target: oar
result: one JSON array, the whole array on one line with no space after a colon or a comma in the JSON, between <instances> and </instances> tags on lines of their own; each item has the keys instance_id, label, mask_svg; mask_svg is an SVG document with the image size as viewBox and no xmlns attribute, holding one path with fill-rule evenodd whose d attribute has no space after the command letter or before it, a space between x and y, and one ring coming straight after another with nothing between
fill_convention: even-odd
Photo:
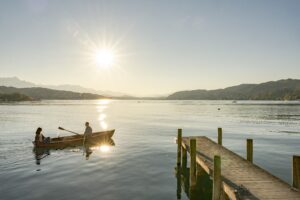
<instances>
[{"instance_id":1,"label":"oar","mask_svg":"<svg viewBox=\"0 0 300 200\"><path fill-rule=\"evenodd\" d=\"M61 127L58 127L58 129L66 131L74 134L82 136L81 134L68 130ZM85 144L84 146L85 142L85 136L84 134L83 141L83 148L85 148ZM84 154L84 149L83 151L83 156Z\"/></svg>"},{"instance_id":2,"label":"oar","mask_svg":"<svg viewBox=\"0 0 300 200\"><path fill-rule=\"evenodd\" d=\"M58 129L66 131L74 134L82 136L81 134L68 130L61 127L58 127Z\"/></svg>"},{"instance_id":3,"label":"oar","mask_svg":"<svg viewBox=\"0 0 300 200\"><path fill-rule=\"evenodd\" d=\"M82 136L81 134L68 130L61 127L58 127L58 129L66 131L74 134ZM85 142L85 136L84 134L83 141L83 148L85 148L85 144L84 146ZM84 154L84 149L83 151L83 156Z\"/></svg>"}]
</instances>

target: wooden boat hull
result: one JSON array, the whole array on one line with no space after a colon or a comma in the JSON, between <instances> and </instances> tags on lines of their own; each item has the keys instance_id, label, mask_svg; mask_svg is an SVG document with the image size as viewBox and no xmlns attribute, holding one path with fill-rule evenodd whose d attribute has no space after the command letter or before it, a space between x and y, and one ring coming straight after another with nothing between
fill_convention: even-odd
<instances>
[{"instance_id":1,"label":"wooden boat hull","mask_svg":"<svg viewBox=\"0 0 300 200\"><path fill-rule=\"evenodd\" d=\"M36 148L56 148L56 149L69 147L73 147L83 145L84 135L82 134L80 135L69 136L63 137L51 138L50 143L40 143L36 144L34 141L33 144L34 144ZM107 130L109 131L96 132L92 133L91 137L87 140L85 140L85 144L86 143L94 145L98 143L104 143L105 141L110 139L114 134L115 130Z\"/></svg>"}]
</instances>

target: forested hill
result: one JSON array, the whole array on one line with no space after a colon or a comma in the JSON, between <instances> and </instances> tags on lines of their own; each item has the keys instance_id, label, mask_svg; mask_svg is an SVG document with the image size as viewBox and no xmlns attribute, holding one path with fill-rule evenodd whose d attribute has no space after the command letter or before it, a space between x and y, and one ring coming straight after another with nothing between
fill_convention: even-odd
<instances>
[{"instance_id":1,"label":"forested hill","mask_svg":"<svg viewBox=\"0 0 300 200\"><path fill-rule=\"evenodd\" d=\"M236 86L226 88L222 89L212 90L198 90L182 91L174 93L168 96L167 99L174 100L300 100L300 79L286 79L284 80L274 81L257 84L243 84Z\"/></svg>"},{"instance_id":2,"label":"forested hill","mask_svg":"<svg viewBox=\"0 0 300 200\"><path fill-rule=\"evenodd\" d=\"M29 98L23 98L29 100L29 99L38 100L48 99L55 100L53 99L62 100L71 100L92 99L96 99L107 98L103 96L95 94L87 93L81 93L73 92L69 91L55 90L44 88L37 87L29 88L18 88L12 87L0 86L0 98L2 95L3 99L2 100L4 100L11 101L14 96L18 97L19 100L20 95L26 96ZM19 94L19 96L17 95L11 95L14 94ZM8 99L4 99L5 97L6 98L9 97Z\"/></svg>"}]
</instances>

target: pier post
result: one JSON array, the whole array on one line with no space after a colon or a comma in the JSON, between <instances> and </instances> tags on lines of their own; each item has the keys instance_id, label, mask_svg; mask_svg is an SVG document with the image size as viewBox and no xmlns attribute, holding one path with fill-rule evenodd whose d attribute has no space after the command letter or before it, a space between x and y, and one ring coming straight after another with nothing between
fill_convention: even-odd
<instances>
[{"instance_id":1,"label":"pier post","mask_svg":"<svg viewBox=\"0 0 300 200\"><path fill-rule=\"evenodd\" d=\"M253 139L247 139L247 160L252 163L253 163Z\"/></svg>"},{"instance_id":2,"label":"pier post","mask_svg":"<svg viewBox=\"0 0 300 200\"><path fill-rule=\"evenodd\" d=\"M182 193L181 186L181 177L182 171L181 167L178 166L176 169L177 186L177 194L176 192L177 196L177 199L181 199L181 191Z\"/></svg>"},{"instance_id":3,"label":"pier post","mask_svg":"<svg viewBox=\"0 0 300 200\"><path fill-rule=\"evenodd\" d=\"M222 145L222 128L219 127L218 130L218 144L221 145Z\"/></svg>"},{"instance_id":4,"label":"pier post","mask_svg":"<svg viewBox=\"0 0 300 200\"><path fill-rule=\"evenodd\" d=\"M213 180L213 200L220 200L222 192L222 188L221 171L221 157L219 155L215 155L214 158L214 163Z\"/></svg>"},{"instance_id":5,"label":"pier post","mask_svg":"<svg viewBox=\"0 0 300 200\"><path fill-rule=\"evenodd\" d=\"M185 169L187 168L187 151L182 145L182 168Z\"/></svg>"},{"instance_id":6,"label":"pier post","mask_svg":"<svg viewBox=\"0 0 300 200\"><path fill-rule=\"evenodd\" d=\"M190 138L190 186L193 187L196 185L196 169L197 165L196 160L196 139L192 138L191 140Z\"/></svg>"},{"instance_id":7,"label":"pier post","mask_svg":"<svg viewBox=\"0 0 300 200\"><path fill-rule=\"evenodd\" d=\"M300 189L300 156L298 155L294 155L293 158L293 173L292 171L293 177L293 187L299 189Z\"/></svg>"},{"instance_id":8,"label":"pier post","mask_svg":"<svg viewBox=\"0 0 300 200\"><path fill-rule=\"evenodd\" d=\"M177 142L178 147L177 150L177 166L181 166L181 154L182 138L182 129L178 129Z\"/></svg>"}]
</instances>

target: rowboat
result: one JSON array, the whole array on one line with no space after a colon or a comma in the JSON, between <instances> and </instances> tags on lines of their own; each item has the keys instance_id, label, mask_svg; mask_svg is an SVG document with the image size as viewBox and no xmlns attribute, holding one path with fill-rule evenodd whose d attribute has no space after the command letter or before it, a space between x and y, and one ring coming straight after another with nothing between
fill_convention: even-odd
<instances>
[{"instance_id":1,"label":"rowboat","mask_svg":"<svg viewBox=\"0 0 300 200\"><path fill-rule=\"evenodd\" d=\"M33 143L36 148L55 148L57 149L69 147L73 147L83 145L84 141L84 136L83 134L79 134L77 135L67 136L61 137L51 138L49 143L35 143L33 140ZM96 132L92 133L88 140L85 140L85 143L94 144L105 142L107 140L111 139L111 138L114 134L115 130L114 129L112 130L104 131L100 132Z\"/></svg>"}]
</instances>

